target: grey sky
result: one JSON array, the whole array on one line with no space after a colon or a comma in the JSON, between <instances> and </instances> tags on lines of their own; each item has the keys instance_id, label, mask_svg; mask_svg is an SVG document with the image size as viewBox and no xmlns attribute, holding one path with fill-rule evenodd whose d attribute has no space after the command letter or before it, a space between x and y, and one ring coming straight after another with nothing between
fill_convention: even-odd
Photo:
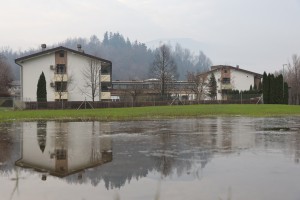
<instances>
[{"instance_id":1,"label":"grey sky","mask_svg":"<svg viewBox=\"0 0 300 200\"><path fill-rule=\"evenodd\" d=\"M15 50L24 50L39 47L41 43L51 44L59 42L71 37L89 37L95 33L101 40L105 31L119 32L132 40L137 40L144 43L158 39L190 38L211 58L214 64L222 64L239 65L243 68L258 72L280 70L283 64L288 62L292 54L300 54L300 27L299 23L300 17L300 0L83 0L0 0L1 5L0 20L1 31L0 36L0 46L9 46Z\"/></svg>"}]
</instances>

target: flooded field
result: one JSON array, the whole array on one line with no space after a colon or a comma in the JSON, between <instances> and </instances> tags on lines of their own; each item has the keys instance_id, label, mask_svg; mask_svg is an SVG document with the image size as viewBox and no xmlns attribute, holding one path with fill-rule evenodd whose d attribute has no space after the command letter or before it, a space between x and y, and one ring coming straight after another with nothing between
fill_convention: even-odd
<instances>
[{"instance_id":1,"label":"flooded field","mask_svg":"<svg viewBox=\"0 0 300 200\"><path fill-rule=\"evenodd\" d=\"M90 200L94 199L129 200L183 200L254 200L280 200L284 199L295 200L300 200L300 163L300 118L239 118L222 117L216 118L162 120L156 121L104 122L65 122L47 121L12 123L0 123L0 189L1 199L6 200L16 199L23 200L57 199L62 200Z\"/></svg>"}]
</instances>

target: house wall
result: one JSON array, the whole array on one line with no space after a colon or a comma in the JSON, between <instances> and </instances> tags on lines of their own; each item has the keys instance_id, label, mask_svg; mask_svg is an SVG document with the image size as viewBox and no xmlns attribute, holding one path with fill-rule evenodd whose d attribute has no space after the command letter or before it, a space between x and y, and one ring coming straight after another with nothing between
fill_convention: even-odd
<instances>
[{"instance_id":1,"label":"house wall","mask_svg":"<svg viewBox=\"0 0 300 200\"><path fill-rule=\"evenodd\" d=\"M250 86L251 84L253 88L254 86L254 75L249 73L246 73L242 71L231 69L231 82L233 86L233 89L238 90L249 90L250 88Z\"/></svg>"},{"instance_id":2,"label":"house wall","mask_svg":"<svg viewBox=\"0 0 300 200\"><path fill-rule=\"evenodd\" d=\"M73 80L69 83L68 90L68 100L71 101L84 101L86 97L87 102L93 100L82 91L86 91L90 88L85 88L85 82L84 78L83 73L84 68L87 68L89 64L89 58L70 52L68 52L68 63L67 70L68 76ZM99 97L95 98L98 102L99 98Z\"/></svg>"},{"instance_id":3,"label":"house wall","mask_svg":"<svg viewBox=\"0 0 300 200\"><path fill-rule=\"evenodd\" d=\"M50 69L50 65L56 66L55 65L55 56L54 52L49 54L45 55L35 58L36 59L27 60L22 63L21 63L23 67L22 68L23 75L22 79L23 97L23 101L37 101L36 97L37 85L39 78L42 72L44 72L45 77L46 81L47 97L47 101L54 101L54 96L53 92L51 92L53 89L50 85L51 80L53 76L53 70Z\"/></svg>"}]
</instances>

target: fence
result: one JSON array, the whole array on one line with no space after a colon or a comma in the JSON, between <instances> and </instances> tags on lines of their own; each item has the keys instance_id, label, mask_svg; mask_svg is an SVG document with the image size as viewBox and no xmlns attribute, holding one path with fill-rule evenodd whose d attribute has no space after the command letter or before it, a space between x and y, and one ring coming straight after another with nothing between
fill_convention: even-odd
<instances>
[{"instance_id":1,"label":"fence","mask_svg":"<svg viewBox=\"0 0 300 200\"><path fill-rule=\"evenodd\" d=\"M120 101L114 102L110 101L96 102L85 101L81 102L82 101L58 102L25 102L25 108L28 109L80 109L103 108L110 108L133 107L155 106L176 105L185 105L208 104L242 104L240 103L247 104L256 104L258 101L257 97L252 99L248 99L238 100L203 100L199 101L179 100L157 101L135 101L137 102L129 101Z\"/></svg>"},{"instance_id":2,"label":"fence","mask_svg":"<svg viewBox=\"0 0 300 200\"><path fill-rule=\"evenodd\" d=\"M19 98L13 97L0 97L0 108L5 109L24 109L25 107L25 105L22 101L21 102Z\"/></svg>"},{"instance_id":3,"label":"fence","mask_svg":"<svg viewBox=\"0 0 300 200\"><path fill-rule=\"evenodd\" d=\"M0 108L13 108L14 104L14 99L10 97L0 97Z\"/></svg>"}]
</instances>

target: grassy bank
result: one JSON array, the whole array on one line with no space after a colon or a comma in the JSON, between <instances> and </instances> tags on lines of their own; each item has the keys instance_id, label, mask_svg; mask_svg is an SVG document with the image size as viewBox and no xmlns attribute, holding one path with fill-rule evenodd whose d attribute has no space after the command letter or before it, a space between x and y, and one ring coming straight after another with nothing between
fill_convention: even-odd
<instances>
[{"instance_id":1,"label":"grassy bank","mask_svg":"<svg viewBox=\"0 0 300 200\"><path fill-rule=\"evenodd\" d=\"M29 110L17 111L1 109L0 112L0 121L8 121L15 120L19 121L26 120L36 120L40 119L55 120L98 120L103 121L126 120L152 119L167 118L201 117L214 116L245 116L260 117L283 116L293 116L297 115L300 116L300 106L278 105L241 105L235 104L227 105L221 104L219 105L197 105L175 106L140 107L130 108L114 108L87 110Z\"/></svg>"}]
</instances>

